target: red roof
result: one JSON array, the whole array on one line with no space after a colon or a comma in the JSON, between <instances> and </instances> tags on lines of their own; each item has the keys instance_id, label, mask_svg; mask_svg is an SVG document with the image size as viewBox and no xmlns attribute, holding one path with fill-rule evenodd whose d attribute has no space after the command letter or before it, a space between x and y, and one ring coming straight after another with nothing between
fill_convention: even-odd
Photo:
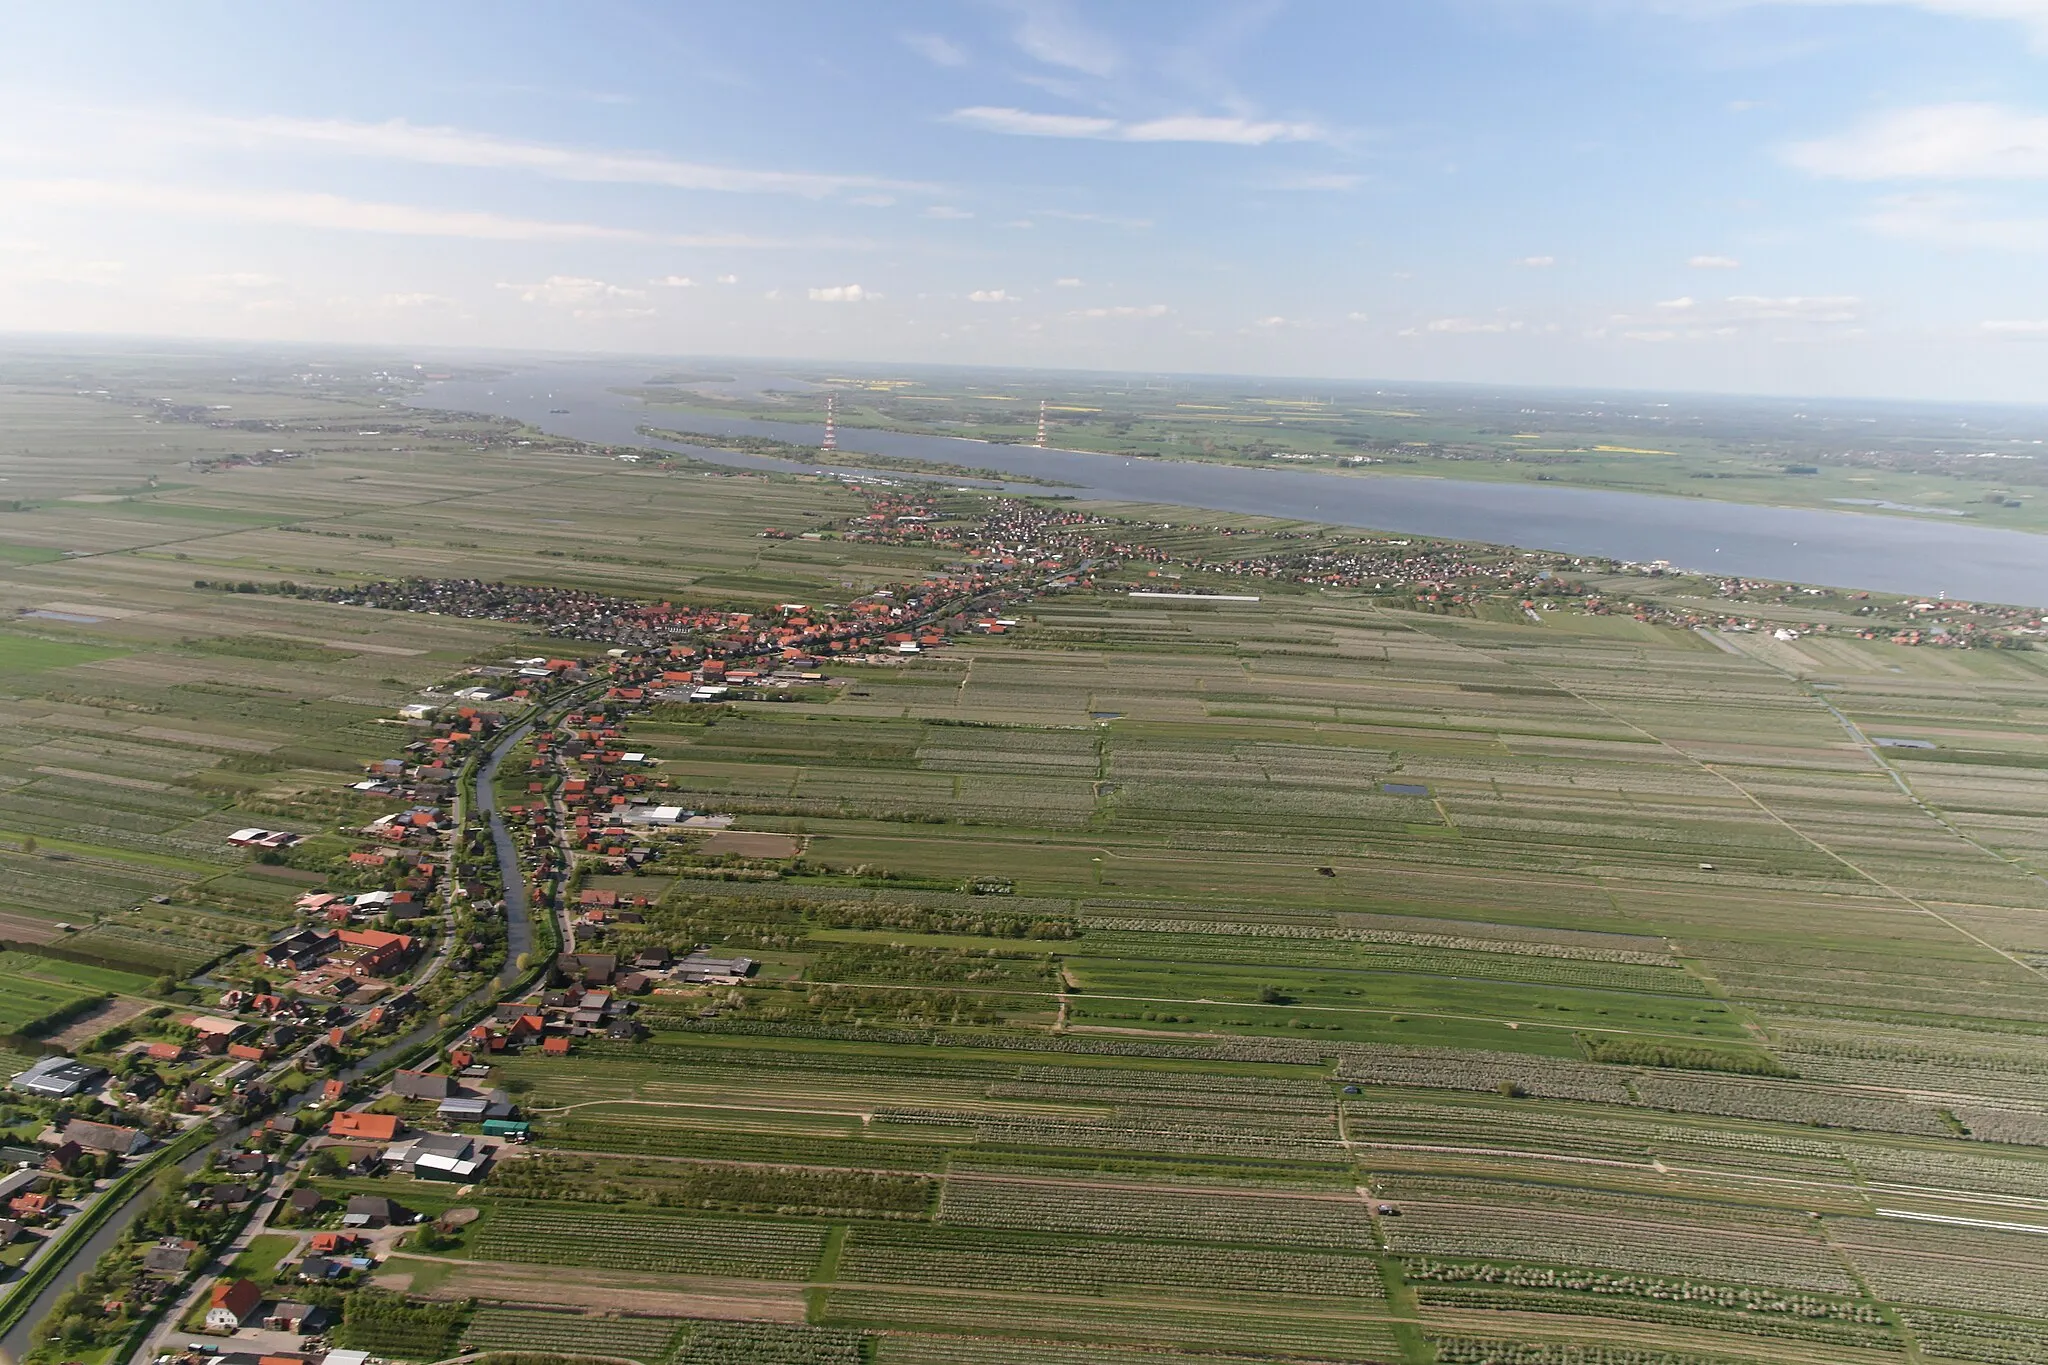
<instances>
[{"instance_id":1,"label":"red roof","mask_svg":"<svg viewBox=\"0 0 2048 1365\"><path fill-rule=\"evenodd\" d=\"M225 1308L234 1313L237 1318L246 1318L262 1300L262 1290L251 1280L244 1278L228 1282L217 1282L212 1288L210 1308Z\"/></svg>"},{"instance_id":2,"label":"red roof","mask_svg":"<svg viewBox=\"0 0 2048 1365\"><path fill-rule=\"evenodd\" d=\"M339 1137L361 1138L378 1141L390 1141L396 1137L399 1127L399 1119L393 1115L362 1112L340 1112L332 1117L328 1131L330 1136Z\"/></svg>"}]
</instances>

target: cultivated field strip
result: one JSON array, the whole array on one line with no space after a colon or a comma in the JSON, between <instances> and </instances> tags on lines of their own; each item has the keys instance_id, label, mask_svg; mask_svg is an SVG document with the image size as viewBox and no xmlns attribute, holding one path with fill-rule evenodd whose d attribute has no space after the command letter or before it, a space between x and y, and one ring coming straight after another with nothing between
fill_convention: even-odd
<instances>
[{"instance_id":1,"label":"cultivated field strip","mask_svg":"<svg viewBox=\"0 0 2048 1365\"><path fill-rule=\"evenodd\" d=\"M747 1219L696 1217L659 1213L615 1213L584 1208L508 1205L496 1211L475 1237L474 1253L483 1259L690 1274L719 1274L762 1279L801 1280L811 1277L824 1246L824 1231L816 1226Z\"/></svg>"},{"instance_id":2,"label":"cultivated field strip","mask_svg":"<svg viewBox=\"0 0 2048 1365\"><path fill-rule=\"evenodd\" d=\"M1356 1196L1254 1194L1139 1187L1087 1188L977 1177L949 1179L941 1200L937 1221L950 1226L1050 1233L1130 1237L1143 1240L1216 1242L1236 1245L1371 1250L1378 1245L1367 1206Z\"/></svg>"},{"instance_id":3,"label":"cultivated field strip","mask_svg":"<svg viewBox=\"0 0 2048 1365\"><path fill-rule=\"evenodd\" d=\"M667 1361L685 1328L674 1319L611 1316L601 1319L574 1313L488 1306L477 1310L464 1331L463 1344L467 1349L548 1352L575 1354L593 1351L635 1359L653 1365Z\"/></svg>"},{"instance_id":4,"label":"cultivated field strip","mask_svg":"<svg viewBox=\"0 0 2048 1365\"><path fill-rule=\"evenodd\" d=\"M942 1228L858 1227L851 1233L839 1264L837 1280L853 1284L897 1284L969 1289L1001 1284L1006 1290L1035 1290L1066 1295L1106 1295L1150 1286L1175 1293L1259 1294L1352 1300L1384 1298L1384 1286L1378 1263L1370 1257L1238 1247L1224 1248L1074 1236L1038 1238Z\"/></svg>"},{"instance_id":5,"label":"cultivated field strip","mask_svg":"<svg viewBox=\"0 0 2048 1365\"><path fill-rule=\"evenodd\" d=\"M1691 1209L1669 1208L1660 1220L1655 1211L1598 1213L1511 1203L1485 1204L1412 1199L1403 1204L1401 1218L1384 1225L1389 1247L1399 1254L1439 1257L1504 1258L1540 1263L1684 1276L1703 1264L1714 1265L1720 1278L1759 1285L1844 1294L1856 1292L1855 1282L1819 1236L1760 1217L1748 1225L1690 1220Z\"/></svg>"},{"instance_id":6,"label":"cultivated field strip","mask_svg":"<svg viewBox=\"0 0 2048 1365\"><path fill-rule=\"evenodd\" d=\"M999 1333L1031 1340L1101 1343L1189 1351L1251 1352L1320 1361L1382 1363L1399 1357L1398 1341L1385 1318L1291 1307L1283 1312L1261 1313L1248 1302L1226 1306L1160 1299L1129 1301L1073 1299L1044 1296L1033 1299L932 1292L833 1290L827 1298L826 1320L834 1324L921 1332Z\"/></svg>"}]
</instances>

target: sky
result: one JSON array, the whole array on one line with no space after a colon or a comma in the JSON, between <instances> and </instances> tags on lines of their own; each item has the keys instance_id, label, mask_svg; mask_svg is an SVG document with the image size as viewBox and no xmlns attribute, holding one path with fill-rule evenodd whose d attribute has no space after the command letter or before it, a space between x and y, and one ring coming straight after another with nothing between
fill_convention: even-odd
<instances>
[{"instance_id":1,"label":"sky","mask_svg":"<svg viewBox=\"0 0 2048 1365\"><path fill-rule=\"evenodd\" d=\"M0 3L0 330L572 351L2048 402L2048 0L933 0L519 3Z\"/></svg>"}]
</instances>

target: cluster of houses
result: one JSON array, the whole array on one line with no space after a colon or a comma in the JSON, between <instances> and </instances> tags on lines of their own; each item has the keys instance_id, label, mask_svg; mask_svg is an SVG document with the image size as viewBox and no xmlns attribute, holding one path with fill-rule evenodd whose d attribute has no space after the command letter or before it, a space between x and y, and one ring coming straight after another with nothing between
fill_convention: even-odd
<instances>
[{"instance_id":1,"label":"cluster of houses","mask_svg":"<svg viewBox=\"0 0 2048 1365\"><path fill-rule=\"evenodd\" d=\"M401 972L416 957L421 941L410 935L374 929L306 927L290 931L274 940L259 956L263 967L296 973L295 989L309 995L340 996L365 994L366 983L382 983Z\"/></svg>"},{"instance_id":2,"label":"cluster of houses","mask_svg":"<svg viewBox=\"0 0 2048 1365\"><path fill-rule=\"evenodd\" d=\"M91 1159L125 1160L148 1149L154 1142L149 1132L139 1125L73 1117L46 1128L33 1147L0 1147L0 1231L0 1247L11 1243L27 1229L57 1223L74 1211L63 1195L64 1181L105 1170L105 1166L88 1164Z\"/></svg>"}]
</instances>

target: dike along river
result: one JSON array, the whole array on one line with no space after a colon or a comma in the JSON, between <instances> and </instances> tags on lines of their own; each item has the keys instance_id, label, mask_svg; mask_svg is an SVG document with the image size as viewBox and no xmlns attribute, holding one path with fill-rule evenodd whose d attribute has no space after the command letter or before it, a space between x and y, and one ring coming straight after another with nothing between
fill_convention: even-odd
<instances>
[{"instance_id":1,"label":"dike along river","mask_svg":"<svg viewBox=\"0 0 2048 1365\"><path fill-rule=\"evenodd\" d=\"M989 444L961 439L841 427L841 448L994 470L1060 482L1073 487L1013 486L1014 492L1160 504L1278 517L1646 562L1662 559L1689 570L1901 593L2048 606L2048 536L1898 516L1724 503L1698 499L1529 484L1261 469ZM555 435L600 444L672 449L728 466L817 472L818 468L652 439L638 434L642 424L816 444L821 427L681 413L608 391L641 382L647 370L612 363L525 368L493 381L445 381L428 386L418 405L512 417Z\"/></svg>"}]
</instances>

